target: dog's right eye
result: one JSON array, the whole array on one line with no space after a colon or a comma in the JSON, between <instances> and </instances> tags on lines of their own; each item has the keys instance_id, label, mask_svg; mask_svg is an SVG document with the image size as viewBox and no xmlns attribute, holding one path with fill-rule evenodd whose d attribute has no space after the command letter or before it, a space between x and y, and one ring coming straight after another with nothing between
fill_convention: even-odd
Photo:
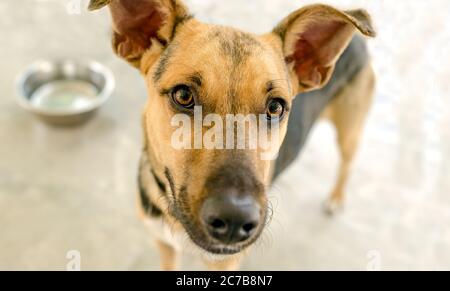
<instances>
[{"instance_id":1,"label":"dog's right eye","mask_svg":"<svg viewBox=\"0 0 450 291\"><path fill-rule=\"evenodd\" d=\"M184 85L179 85L174 88L171 93L171 97L174 103L177 105L186 109L190 109L194 107L195 106L195 102L194 95L192 91L188 86Z\"/></svg>"}]
</instances>

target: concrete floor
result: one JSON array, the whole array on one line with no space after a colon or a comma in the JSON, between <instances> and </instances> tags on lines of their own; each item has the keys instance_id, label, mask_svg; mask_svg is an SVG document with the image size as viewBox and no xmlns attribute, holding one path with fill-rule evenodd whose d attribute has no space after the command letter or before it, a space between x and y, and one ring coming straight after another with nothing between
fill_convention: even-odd
<instances>
[{"instance_id":1,"label":"concrete floor","mask_svg":"<svg viewBox=\"0 0 450 291\"><path fill-rule=\"evenodd\" d=\"M146 97L144 85L138 73L113 56L109 46L109 23L105 12L68 15L65 5L72 0L9 0L0 2L0 192L0 269L14 269L65 270L68 262L67 251L74 250L81 252L81 269L136 270L158 270L158 256L144 228L135 216L134 195L137 162L141 143L139 116ZM321 204L332 186L338 161L332 128L326 122L317 125L300 159L275 185L270 196L275 211L273 222L242 267L247 270L385 269L390 270L450 269L450 100L449 96L450 64L450 4L447 0L417 1L321 1L339 3L339 7L366 7L373 15L380 36L370 44L379 81L377 96L348 188L348 200L344 213L330 220L321 213ZM14 77L34 59L68 57L94 59L110 67L116 75L117 86L112 100L106 104L95 119L81 128L59 129L47 126L19 108L14 101ZM199 19L211 22L229 24L255 32L267 31L286 14L310 1L274 0L221 1L205 0L189 0L190 4ZM202 266L196 258L184 257L184 269L198 269Z\"/></svg>"}]
</instances>

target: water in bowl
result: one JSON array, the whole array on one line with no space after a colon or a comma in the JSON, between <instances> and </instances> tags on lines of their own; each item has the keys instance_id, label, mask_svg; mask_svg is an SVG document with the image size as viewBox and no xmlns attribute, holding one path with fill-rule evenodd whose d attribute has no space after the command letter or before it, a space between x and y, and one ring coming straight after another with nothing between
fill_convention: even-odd
<instances>
[{"instance_id":1,"label":"water in bowl","mask_svg":"<svg viewBox=\"0 0 450 291\"><path fill-rule=\"evenodd\" d=\"M30 103L34 108L49 110L57 112L75 112L84 110L93 105L98 93L98 89L92 84L88 82L74 79L75 80L57 80L44 84L34 91L30 99Z\"/></svg>"}]
</instances>

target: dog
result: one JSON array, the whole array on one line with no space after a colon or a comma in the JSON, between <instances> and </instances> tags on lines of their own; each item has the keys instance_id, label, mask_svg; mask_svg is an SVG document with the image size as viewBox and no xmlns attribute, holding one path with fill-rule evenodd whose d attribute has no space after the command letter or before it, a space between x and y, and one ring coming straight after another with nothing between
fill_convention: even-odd
<instances>
[{"instance_id":1,"label":"dog","mask_svg":"<svg viewBox=\"0 0 450 291\"><path fill-rule=\"evenodd\" d=\"M233 28L202 23L193 17L181 0L91 0L89 9L94 10L109 6L112 20L112 45L115 53L140 71L147 85L148 99L142 118L144 144L138 177L139 192L138 207L141 216L153 232L161 257L161 269L166 270L178 269L178 253L187 247L199 252L210 270L236 270L251 245L258 239L266 224L268 216L267 188L297 157L315 121L320 117L329 119L336 129L341 161L336 184L326 204L327 211L332 214L343 205L345 186L362 131L372 102L375 78L363 36L374 37L375 33L370 16L365 10L342 11L330 6L318 4L304 7L290 14L270 32L262 35L247 33ZM279 153L275 160L260 158L261 148L251 149L195 148L177 149L172 146L174 130L171 120L180 113L193 120L194 108L201 106L203 116L209 112L224 117L228 114L260 114L279 130L279 135L271 139L269 148Z\"/></svg>"}]
</instances>

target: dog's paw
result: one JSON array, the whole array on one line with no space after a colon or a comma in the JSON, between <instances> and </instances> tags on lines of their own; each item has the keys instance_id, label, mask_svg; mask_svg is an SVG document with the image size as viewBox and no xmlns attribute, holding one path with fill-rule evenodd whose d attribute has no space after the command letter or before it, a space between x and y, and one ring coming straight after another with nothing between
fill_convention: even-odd
<instances>
[{"instance_id":1,"label":"dog's paw","mask_svg":"<svg viewBox=\"0 0 450 291\"><path fill-rule=\"evenodd\" d=\"M338 214L343 211L343 202L340 200L338 200L330 198L331 199L327 199L323 204L323 209L324 213L328 216L333 216Z\"/></svg>"}]
</instances>

